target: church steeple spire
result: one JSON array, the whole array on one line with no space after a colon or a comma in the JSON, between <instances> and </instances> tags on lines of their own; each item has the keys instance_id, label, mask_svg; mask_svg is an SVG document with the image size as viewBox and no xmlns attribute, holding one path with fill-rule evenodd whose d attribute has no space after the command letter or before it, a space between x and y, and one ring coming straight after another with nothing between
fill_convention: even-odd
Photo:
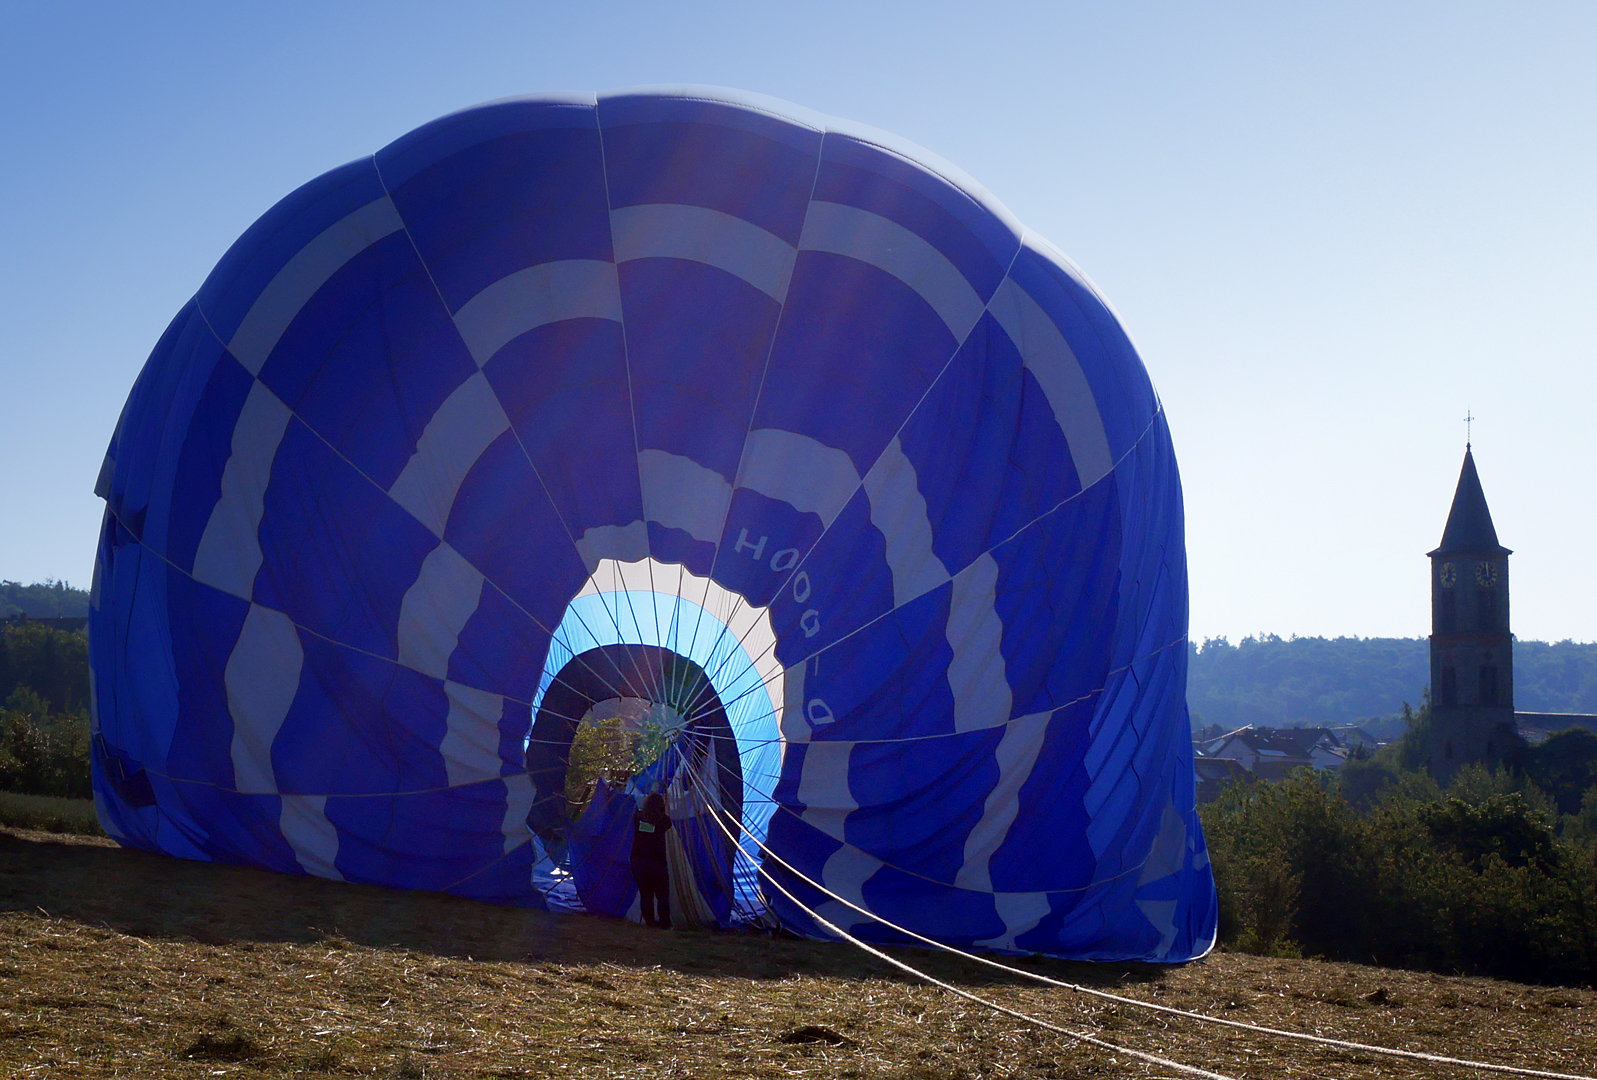
<instances>
[{"instance_id":1,"label":"church steeple spire","mask_svg":"<svg viewBox=\"0 0 1597 1080\"><path fill-rule=\"evenodd\" d=\"M1460 476L1441 542L1429 555L1474 555L1491 558L1511 554L1510 550L1499 543L1473 458L1472 449L1467 445Z\"/></svg>"},{"instance_id":2,"label":"church steeple spire","mask_svg":"<svg viewBox=\"0 0 1597 1080\"><path fill-rule=\"evenodd\" d=\"M1517 732L1513 700L1512 637L1509 613L1509 550L1499 543L1470 449L1468 445L1440 547L1429 553L1432 565L1431 712L1426 754L1428 767L1439 783L1446 783L1460 766L1479 761L1495 767L1514 747L1523 745Z\"/></svg>"}]
</instances>

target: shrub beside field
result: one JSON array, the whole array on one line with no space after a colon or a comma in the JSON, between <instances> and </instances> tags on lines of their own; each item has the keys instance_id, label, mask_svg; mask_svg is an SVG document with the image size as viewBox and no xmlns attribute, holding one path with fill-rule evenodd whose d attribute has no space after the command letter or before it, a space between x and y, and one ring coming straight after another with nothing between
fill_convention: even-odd
<instances>
[{"instance_id":1,"label":"shrub beside field","mask_svg":"<svg viewBox=\"0 0 1597 1080\"><path fill-rule=\"evenodd\" d=\"M18 688L9 695L0 711L0 792L15 792L33 795L84 799L92 796L89 762L89 731L87 715L77 714L51 714L37 694L27 688Z\"/></svg>"},{"instance_id":2,"label":"shrub beside field","mask_svg":"<svg viewBox=\"0 0 1597 1080\"><path fill-rule=\"evenodd\" d=\"M66 798L88 798L91 794L89 763L88 675L87 636L82 631L70 632L29 623L0 630L0 791Z\"/></svg>"},{"instance_id":3,"label":"shrub beside field","mask_svg":"<svg viewBox=\"0 0 1597 1080\"><path fill-rule=\"evenodd\" d=\"M1406 773L1379 793L1362 812L1343 796L1337 783L1304 771L1278 784L1235 785L1201 811L1219 890L1223 941L1237 949L1274 955L1308 955L1422 970L1474 973L1531 982L1588 985L1597 982L1597 789L1587 793L1578 813L1561 815L1552 799L1522 777L1476 767L1463 771L1444 794L1424 774Z\"/></svg>"}]
</instances>

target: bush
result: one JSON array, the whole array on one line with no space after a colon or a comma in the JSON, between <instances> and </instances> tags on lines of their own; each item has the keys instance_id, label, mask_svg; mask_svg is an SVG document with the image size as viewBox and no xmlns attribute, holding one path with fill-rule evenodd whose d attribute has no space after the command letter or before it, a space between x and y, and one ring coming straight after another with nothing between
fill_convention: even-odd
<instances>
[{"instance_id":1,"label":"bush","mask_svg":"<svg viewBox=\"0 0 1597 1080\"><path fill-rule=\"evenodd\" d=\"M1523 748L1512 755L1508 763L1513 770L1522 774L1556 800L1562 813L1572 814L1578 811L1584 793L1597 784L1597 734L1583 728L1572 728L1554 734L1539 746Z\"/></svg>"},{"instance_id":2,"label":"bush","mask_svg":"<svg viewBox=\"0 0 1597 1080\"><path fill-rule=\"evenodd\" d=\"M86 633L28 623L0 629L0 737L0 791L69 798L88 798L91 794L88 709L89 671Z\"/></svg>"},{"instance_id":3,"label":"bush","mask_svg":"<svg viewBox=\"0 0 1597 1080\"><path fill-rule=\"evenodd\" d=\"M89 755L89 734L87 717L80 714L51 715L41 697L30 688L20 687L11 693L0 710L0 790L44 796L87 798L92 795Z\"/></svg>"},{"instance_id":4,"label":"bush","mask_svg":"<svg viewBox=\"0 0 1597 1080\"><path fill-rule=\"evenodd\" d=\"M1278 954L1299 953L1390 966L1491 975L1523 981L1586 984L1597 981L1597 787L1587 797L1580 814L1560 819L1548 798L1521 776L1465 769L1445 797L1427 777L1402 773L1362 812L1342 796L1337 780L1303 770L1282 782L1235 785L1201 809L1220 895L1221 941L1240 950Z\"/></svg>"},{"instance_id":5,"label":"bush","mask_svg":"<svg viewBox=\"0 0 1597 1080\"><path fill-rule=\"evenodd\" d=\"M1513 868L1533 867L1545 874L1555 871L1559 858L1554 829L1545 815L1533 808L1517 793L1491 795L1474 806L1463 798L1450 797L1446 801L1419 805L1415 814L1438 847L1456 856L1477 872L1483 872L1493 858Z\"/></svg>"}]
</instances>

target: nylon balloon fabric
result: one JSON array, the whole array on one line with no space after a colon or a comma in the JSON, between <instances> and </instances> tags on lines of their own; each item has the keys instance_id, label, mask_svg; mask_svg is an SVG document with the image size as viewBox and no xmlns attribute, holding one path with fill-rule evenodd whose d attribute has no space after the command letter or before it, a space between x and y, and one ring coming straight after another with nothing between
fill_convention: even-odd
<instances>
[{"instance_id":1,"label":"nylon balloon fabric","mask_svg":"<svg viewBox=\"0 0 1597 1080\"><path fill-rule=\"evenodd\" d=\"M1217 903L1194 802L1186 686L1187 579L1180 480L1163 409L1126 331L1082 272L956 168L892 136L747 93L682 87L500 101L444 117L295 190L237 240L158 343L129 395L96 489L106 502L91 612L96 803L107 832L127 847L529 906L576 906L565 783L574 731L594 717L670 717L665 733L719 780L697 785L743 825L745 864L766 844L797 871L893 922L958 947L1092 959L1190 960L1213 946ZM707 906L722 923L751 908L799 933L825 935L802 909L742 870L736 897ZM850 934L891 943L893 934L773 865L785 889ZM604 798L642 798L648 770L603 787Z\"/></svg>"}]
</instances>

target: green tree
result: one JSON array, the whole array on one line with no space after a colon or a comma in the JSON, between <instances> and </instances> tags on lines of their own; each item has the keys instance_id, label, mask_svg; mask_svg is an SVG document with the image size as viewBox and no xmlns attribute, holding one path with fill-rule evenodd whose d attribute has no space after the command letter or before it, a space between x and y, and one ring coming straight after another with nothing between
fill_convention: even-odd
<instances>
[{"instance_id":1,"label":"green tree","mask_svg":"<svg viewBox=\"0 0 1597 1080\"><path fill-rule=\"evenodd\" d=\"M39 695L54 713L88 713L89 669L87 635L82 631L65 631L42 625L25 623L0 630L0 700L19 687L27 687Z\"/></svg>"},{"instance_id":2,"label":"green tree","mask_svg":"<svg viewBox=\"0 0 1597 1080\"><path fill-rule=\"evenodd\" d=\"M89 760L89 735L86 717L71 714L51 716L44 700L28 687L18 687L11 692L0 711L0 790L40 795L86 798L92 794Z\"/></svg>"},{"instance_id":3,"label":"green tree","mask_svg":"<svg viewBox=\"0 0 1597 1080\"><path fill-rule=\"evenodd\" d=\"M1574 814L1580 809L1584 794L1597 783L1597 733L1581 728L1573 728L1553 734L1539 746L1531 747L1512 755L1508 763L1515 773L1521 773L1555 800L1561 813Z\"/></svg>"}]
</instances>

